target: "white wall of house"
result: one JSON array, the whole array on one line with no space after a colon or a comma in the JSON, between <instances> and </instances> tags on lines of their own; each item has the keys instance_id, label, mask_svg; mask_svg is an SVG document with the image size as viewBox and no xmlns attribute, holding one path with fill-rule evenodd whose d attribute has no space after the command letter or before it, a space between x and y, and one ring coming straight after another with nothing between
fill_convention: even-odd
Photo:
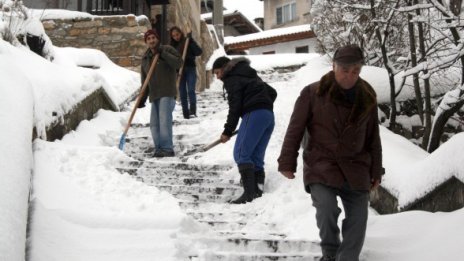
<instances>
[{"instance_id":1,"label":"white wall of house","mask_svg":"<svg viewBox=\"0 0 464 261\"><path fill-rule=\"evenodd\" d=\"M254 54L261 54L269 52L282 53L296 53L296 48L299 47L308 46L308 49L309 53L317 52L317 43L318 45L316 38L312 38L310 39L305 39L289 42L281 43L270 45L252 48L249 49L249 54L253 55Z\"/></svg>"},{"instance_id":2,"label":"white wall of house","mask_svg":"<svg viewBox=\"0 0 464 261\"><path fill-rule=\"evenodd\" d=\"M267 30L275 28L279 28L292 26L311 23L312 19L310 12L312 6L313 0L264 0L264 29ZM281 9L280 12L280 22L277 16L277 9Z\"/></svg>"}]
</instances>

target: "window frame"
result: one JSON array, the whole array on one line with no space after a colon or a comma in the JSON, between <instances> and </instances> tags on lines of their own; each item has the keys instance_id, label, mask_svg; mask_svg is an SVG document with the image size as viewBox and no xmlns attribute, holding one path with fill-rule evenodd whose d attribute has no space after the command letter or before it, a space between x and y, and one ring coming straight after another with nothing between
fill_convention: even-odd
<instances>
[{"instance_id":1,"label":"window frame","mask_svg":"<svg viewBox=\"0 0 464 261\"><path fill-rule=\"evenodd\" d=\"M296 2L294 1L295 2L286 3L280 6L276 7L275 11L276 17L276 25L280 25L291 22L297 20L296 6Z\"/></svg>"}]
</instances>

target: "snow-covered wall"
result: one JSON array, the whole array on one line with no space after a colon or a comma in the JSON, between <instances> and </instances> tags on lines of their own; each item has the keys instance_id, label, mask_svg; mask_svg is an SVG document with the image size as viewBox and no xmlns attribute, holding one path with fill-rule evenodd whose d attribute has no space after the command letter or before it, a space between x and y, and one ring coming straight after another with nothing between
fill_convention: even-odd
<instances>
[{"instance_id":1,"label":"snow-covered wall","mask_svg":"<svg viewBox=\"0 0 464 261\"><path fill-rule=\"evenodd\" d=\"M2 124L0 139L0 250L0 260L11 261L18 261L25 260L26 233L28 206L28 199L32 166L32 137L33 115L33 95L32 84L11 61L15 57L7 51L12 47L6 42L0 39L0 70L1 74L0 97L0 120Z\"/></svg>"}]
</instances>

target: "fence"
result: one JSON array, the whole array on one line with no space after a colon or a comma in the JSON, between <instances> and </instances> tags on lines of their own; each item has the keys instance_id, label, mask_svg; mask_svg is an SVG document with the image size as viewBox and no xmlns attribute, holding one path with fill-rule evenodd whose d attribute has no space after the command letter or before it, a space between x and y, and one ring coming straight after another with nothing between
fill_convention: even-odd
<instances>
[{"instance_id":1,"label":"fence","mask_svg":"<svg viewBox=\"0 0 464 261\"><path fill-rule=\"evenodd\" d=\"M145 0L78 0L77 5L78 11L84 11L96 15L125 15L129 14L140 15L146 13L143 11L147 9L147 5Z\"/></svg>"}]
</instances>

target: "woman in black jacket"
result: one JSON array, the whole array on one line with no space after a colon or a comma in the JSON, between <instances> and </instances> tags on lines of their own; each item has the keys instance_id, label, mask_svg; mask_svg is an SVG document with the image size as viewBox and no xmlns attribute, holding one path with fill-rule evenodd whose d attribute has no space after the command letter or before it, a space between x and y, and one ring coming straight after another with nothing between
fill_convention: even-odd
<instances>
[{"instance_id":1,"label":"woman in black jacket","mask_svg":"<svg viewBox=\"0 0 464 261\"><path fill-rule=\"evenodd\" d=\"M195 58L202 54L202 50L192 37L191 32L187 34L186 38L183 33L179 27L175 26L170 29L170 45L174 47L182 56L187 38L189 39L188 47L187 48L185 57L184 66L181 78L179 85L179 93L182 106L183 115L185 119L189 119L190 117L195 116L196 118L196 97L195 88L197 77L196 73L196 69Z\"/></svg>"}]
</instances>

